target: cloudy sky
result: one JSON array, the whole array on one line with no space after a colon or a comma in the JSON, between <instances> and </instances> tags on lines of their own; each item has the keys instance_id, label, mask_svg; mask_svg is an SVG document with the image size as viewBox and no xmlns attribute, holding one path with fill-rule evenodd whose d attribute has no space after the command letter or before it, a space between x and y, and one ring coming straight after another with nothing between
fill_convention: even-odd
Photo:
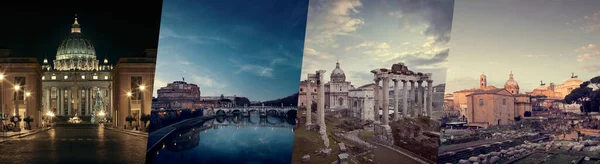
<instances>
[{"instance_id":1,"label":"cloudy sky","mask_svg":"<svg viewBox=\"0 0 600 164\"><path fill-rule=\"evenodd\" d=\"M253 0L249 1L237 1L233 3L229 1L164 1L159 42L155 88L165 87L167 83L185 78L185 81L199 85L203 96L234 95L247 97L252 101L270 100L284 97L297 92L300 79L299 74L301 70L302 54L304 44L307 10L308 2L302 1L293 2Z\"/></svg>"},{"instance_id":2,"label":"cloudy sky","mask_svg":"<svg viewBox=\"0 0 600 164\"><path fill-rule=\"evenodd\" d=\"M427 73L433 73L434 84L445 83L446 66L448 56L454 0L428 0L424 1L406 0L337 0L333 1L327 0L311 0L309 5L305 47L302 74L302 79L306 79L307 73L313 73L321 68L327 71L327 81L329 81L329 75L335 67L337 59L346 75L347 81L351 81L356 87L373 82L373 75L369 71L379 68L390 68L393 63L403 62L412 70Z\"/></svg>"},{"instance_id":3,"label":"cloudy sky","mask_svg":"<svg viewBox=\"0 0 600 164\"><path fill-rule=\"evenodd\" d=\"M588 80L600 74L600 1L594 0L529 0L525 1L515 0L473 0L455 2L453 29L452 27L452 47L448 61L448 78L447 91L453 91L477 87L479 82L478 78L483 73L487 74L488 83L502 88L512 69L515 80L519 83L521 92L529 92L540 85L540 80L547 84L554 82L555 84L562 83L570 78L572 71L583 80Z\"/></svg>"}]
</instances>

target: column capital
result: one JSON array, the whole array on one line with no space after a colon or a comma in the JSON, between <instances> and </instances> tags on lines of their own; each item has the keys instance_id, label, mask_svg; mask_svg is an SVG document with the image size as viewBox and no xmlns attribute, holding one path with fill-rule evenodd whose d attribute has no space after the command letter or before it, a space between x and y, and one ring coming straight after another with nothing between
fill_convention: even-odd
<instances>
[{"instance_id":1,"label":"column capital","mask_svg":"<svg viewBox=\"0 0 600 164\"><path fill-rule=\"evenodd\" d=\"M417 80L418 85L419 84L422 84L423 82L423 80Z\"/></svg>"},{"instance_id":2,"label":"column capital","mask_svg":"<svg viewBox=\"0 0 600 164\"><path fill-rule=\"evenodd\" d=\"M407 80L399 80L403 82L403 83L407 83L409 81Z\"/></svg>"},{"instance_id":3,"label":"column capital","mask_svg":"<svg viewBox=\"0 0 600 164\"><path fill-rule=\"evenodd\" d=\"M433 83L433 80L427 80L425 81L429 84Z\"/></svg>"}]
</instances>

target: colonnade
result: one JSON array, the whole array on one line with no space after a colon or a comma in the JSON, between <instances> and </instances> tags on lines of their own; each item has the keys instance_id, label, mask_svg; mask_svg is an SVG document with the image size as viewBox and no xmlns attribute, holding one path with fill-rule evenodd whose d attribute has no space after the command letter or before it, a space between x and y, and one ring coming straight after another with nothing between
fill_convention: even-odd
<instances>
[{"instance_id":1,"label":"colonnade","mask_svg":"<svg viewBox=\"0 0 600 164\"><path fill-rule=\"evenodd\" d=\"M422 73L415 73L409 70L401 62L393 66L391 70L383 68L381 69L376 69L371 71L374 75L375 88L374 89L374 107L375 113L374 117L375 122L379 122L385 125L389 124L389 110L390 100L388 92L390 87L390 81L393 81L394 92L393 119L395 120L399 119L399 82L402 82L402 86L404 90L404 96L402 96L402 113L404 117L409 117L408 107L411 106L412 115L411 113L410 116L414 117L423 113L427 116L431 116L433 105L433 90L432 86L433 80L431 80L431 73L424 74ZM425 90L422 85L423 81L427 83L427 91L425 94ZM382 114L383 118L379 120L379 110L383 110ZM385 92L384 94L380 94L379 92ZM410 88L408 88L408 84L410 84ZM384 91L380 91L381 88Z\"/></svg>"}]
</instances>

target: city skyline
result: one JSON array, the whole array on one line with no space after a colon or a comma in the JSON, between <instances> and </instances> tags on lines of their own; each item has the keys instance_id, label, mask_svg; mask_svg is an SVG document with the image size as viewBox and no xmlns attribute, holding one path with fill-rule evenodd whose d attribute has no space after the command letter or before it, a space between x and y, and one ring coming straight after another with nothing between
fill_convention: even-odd
<instances>
[{"instance_id":1,"label":"city skyline","mask_svg":"<svg viewBox=\"0 0 600 164\"><path fill-rule=\"evenodd\" d=\"M0 18L6 22L10 22L11 26L0 26L0 49L5 48L11 50L13 55L24 57L36 57L41 64L46 57L51 63L55 58L57 50L62 40L69 36L76 14L81 28L82 34L90 40L94 46L98 60L108 59L110 64L116 64L119 57L129 57L142 55L146 49L157 48L158 44L158 36L161 8L162 2L158 1L140 4L128 4L124 6L116 7L110 3L105 5L80 5L79 1L62 1L60 2L47 2L51 4L32 5L27 3L1 5ZM143 11L129 9L133 6L147 8ZM124 26L132 30L123 30Z\"/></svg>"},{"instance_id":2,"label":"city skyline","mask_svg":"<svg viewBox=\"0 0 600 164\"><path fill-rule=\"evenodd\" d=\"M547 86L551 83L560 84L569 79L573 73L581 80L586 81L600 74L600 64L596 64L600 57L600 6L600 1L543 1L539 0L529 1L502 1L482 0L484 1L457 2L455 6L452 36L453 47L449 58L447 86L446 91L450 92L479 87L479 77L483 72L487 77L488 85L493 85L502 89L511 71L519 85L521 93L530 92L539 86L542 80Z\"/></svg>"},{"instance_id":3,"label":"city skyline","mask_svg":"<svg viewBox=\"0 0 600 164\"><path fill-rule=\"evenodd\" d=\"M344 0L342 1L312 1L309 5L309 12L302 73L302 80L306 79L306 75L322 69L329 75L336 65L335 63L339 60L341 68L346 73L346 81L350 81L357 87L366 84L373 83L373 74L369 71L379 68L387 68L391 65L403 61L411 70L426 73L433 73L434 85L445 83L446 65L450 44L450 33L452 22L453 1L442 1L438 0L426 1L398 1L386 0L376 1Z\"/></svg>"},{"instance_id":4,"label":"city skyline","mask_svg":"<svg viewBox=\"0 0 600 164\"><path fill-rule=\"evenodd\" d=\"M236 95L246 97L254 101L258 100L262 101L285 97L297 92L302 59L302 52L306 22L307 2L245 2L235 3L210 1L190 2L169 1L163 4L163 16L160 29L157 68L154 96L156 96L156 90L170 82L180 80L185 77L186 81L199 85L202 95L215 96L222 95Z\"/></svg>"}]
</instances>

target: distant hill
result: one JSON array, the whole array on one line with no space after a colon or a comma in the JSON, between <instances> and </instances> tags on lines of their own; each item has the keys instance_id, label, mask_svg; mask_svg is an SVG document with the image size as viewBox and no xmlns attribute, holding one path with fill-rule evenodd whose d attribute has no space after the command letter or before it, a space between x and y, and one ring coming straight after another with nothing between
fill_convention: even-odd
<instances>
[{"instance_id":1,"label":"distant hill","mask_svg":"<svg viewBox=\"0 0 600 164\"><path fill-rule=\"evenodd\" d=\"M286 97L274 100L265 101L257 104L252 104L255 105L260 105L264 104L266 106L281 106L282 102L284 105L285 106L297 106L298 102L298 97L299 93L295 93L291 95Z\"/></svg>"}]
</instances>

